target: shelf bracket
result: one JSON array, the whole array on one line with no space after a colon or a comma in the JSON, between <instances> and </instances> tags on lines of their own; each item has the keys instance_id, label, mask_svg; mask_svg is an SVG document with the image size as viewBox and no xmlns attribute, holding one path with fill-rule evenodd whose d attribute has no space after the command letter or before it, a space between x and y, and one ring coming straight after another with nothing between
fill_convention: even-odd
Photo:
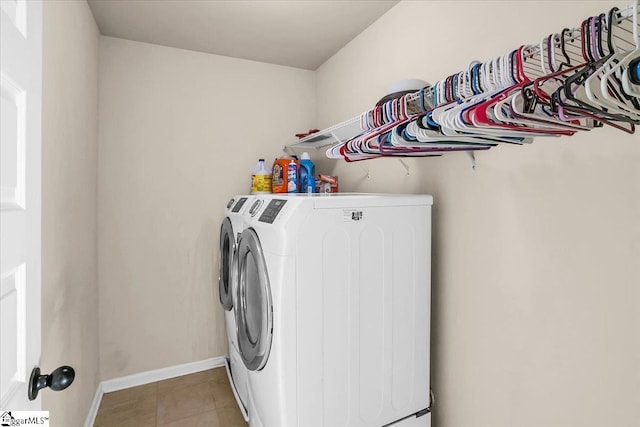
<instances>
[{"instance_id":1,"label":"shelf bracket","mask_svg":"<svg viewBox=\"0 0 640 427\"><path fill-rule=\"evenodd\" d=\"M476 163L475 152L473 151L467 151L471 159L472 165L472 170L475 171L476 169Z\"/></svg>"},{"instance_id":2,"label":"shelf bracket","mask_svg":"<svg viewBox=\"0 0 640 427\"><path fill-rule=\"evenodd\" d=\"M285 145L282 150L285 154L292 155L294 155L294 153L290 147L291 146Z\"/></svg>"},{"instance_id":3,"label":"shelf bracket","mask_svg":"<svg viewBox=\"0 0 640 427\"><path fill-rule=\"evenodd\" d=\"M370 179L370 173L368 169L369 168L364 167L361 163L362 162L357 162L358 166L365 172L365 175L367 179Z\"/></svg>"},{"instance_id":4,"label":"shelf bracket","mask_svg":"<svg viewBox=\"0 0 640 427\"><path fill-rule=\"evenodd\" d=\"M398 160L404 168L406 172L406 175L409 176L410 174L410 168L404 160L400 158L398 158Z\"/></svg>"}]
</instances>

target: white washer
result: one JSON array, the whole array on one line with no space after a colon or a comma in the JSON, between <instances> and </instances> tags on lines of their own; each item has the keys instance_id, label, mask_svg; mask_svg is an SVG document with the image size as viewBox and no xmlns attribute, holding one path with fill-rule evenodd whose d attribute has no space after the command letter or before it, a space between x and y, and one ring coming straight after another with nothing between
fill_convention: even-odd
<instances>
[{"instance_id":1,"label":"white washer","mask_svg":"<svg viewBox=\"0 0 640 427\"><path fill-rule=\"evenodd\" d=\"M237 239L244 228L243 214L253 200L254 196L244 195L232 198L226 205L224 218L221 225L219 240L219 275L218 284L220 301L225 311L225 319L228 341L229 354L226 360L226 370L238 404L244 417L248 420L246 408L247 404L247 370L240 357L238 349L235 316L235 307L234 300L237 293L235 287L237 270L234 265L236 255Z\"/></svg>"},{"instance_id":2,"label":"white washer","mask_svg":"<svg viewBox=\"0 0 640 427\"><path fill-rule=\"evenodd\" d=\"M238 271L236 317L240 356L248 370L248 410L250 427L382 427L430 427L429 384L431 211L432 197L425 195L389 195L336 193L327 195L281 195L257 196L245 216L247 223L238 241Z\"/></svg>"}]
</instances>

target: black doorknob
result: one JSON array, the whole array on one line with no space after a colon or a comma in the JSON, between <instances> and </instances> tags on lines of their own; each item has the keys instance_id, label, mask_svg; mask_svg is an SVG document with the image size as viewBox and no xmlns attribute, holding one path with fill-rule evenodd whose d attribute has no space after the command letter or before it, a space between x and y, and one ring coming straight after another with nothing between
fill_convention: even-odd
<instances>
[{"instance_id":1,"label":"black doorknob","mask_svg":"<svg viewBox=\"0 0 640 427\"><path fill-rule=\"evenodd\" d=\"M65 389L71 385L75 378L75 372L73 368L69 366L62 366L53 371L50 375L40 375L40 369L36 366L32 370L28 386L28 396L29 400L36 400L39 390L48 387L55 391L60 391Z\"/></svg>"}]
</instances>

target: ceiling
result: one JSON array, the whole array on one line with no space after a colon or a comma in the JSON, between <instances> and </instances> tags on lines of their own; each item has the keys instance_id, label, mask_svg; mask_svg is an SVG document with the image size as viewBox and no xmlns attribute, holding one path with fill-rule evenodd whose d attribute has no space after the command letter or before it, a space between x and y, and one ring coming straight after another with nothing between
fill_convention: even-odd
<instances>
[{"instance_id":1,"label":"ceiling","mask_svg":"<svg viewBox=\"0 0 640 427\"><path fill-rule=\"evenodd\" d=\"M399 1L377 0L88 0L101 34L131 40L270 63L312 70L316 69Z\"/></svg>"}]
</instances>

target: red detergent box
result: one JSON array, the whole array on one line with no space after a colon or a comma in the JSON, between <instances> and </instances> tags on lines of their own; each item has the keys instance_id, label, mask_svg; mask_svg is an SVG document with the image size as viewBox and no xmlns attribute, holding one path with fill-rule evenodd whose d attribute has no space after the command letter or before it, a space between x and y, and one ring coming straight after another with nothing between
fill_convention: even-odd
<instances>
[{"instance_id":1,"label":"red detergent box","mask_svg":"<svg viewBox=\"0 0 640 427\"><path fill-rule=\"evenodd\" d=\"M316 178L316 193L338 193L338 176L333 176L319 174Z\"/></svg>"}]
</instances>

